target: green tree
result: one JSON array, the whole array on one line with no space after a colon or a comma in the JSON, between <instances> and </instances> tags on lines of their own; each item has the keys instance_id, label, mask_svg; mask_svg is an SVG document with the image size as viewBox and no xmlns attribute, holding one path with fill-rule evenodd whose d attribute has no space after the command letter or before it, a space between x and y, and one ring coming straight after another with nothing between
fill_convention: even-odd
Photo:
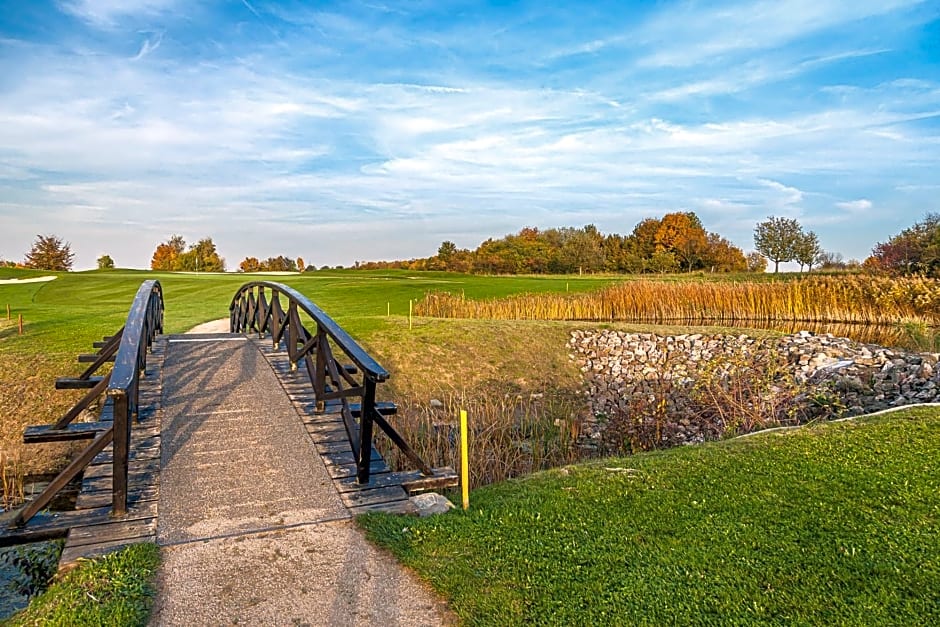
<instances>
[{"instance_id":1,"label":"green tree","mask_svg":"<svg viewBox=\"0 0 940 627\"><path fill-rule=\"evenodd\" d=\"M824 251L821 246L817 236L812 230L801 235L798 239L795 248L795 254L794 259L800 264L800 271L801 273L805 265L808 269L808 273L812 271L813 266L820 262Z\"/></svg>"},{"instance_id":2,"label":"green tree","mask_svg":"<svg viewBox=\"0 0 940 627\"><path fill-rule=\"evenodd\" d=\"M767 220L758 224L755 229L754 237L755 247L758 252L774 263L774 273L779 272L779 263L793 260L796 256L796 246L803 234L801 226L797 220L789 218L778 218L770 216Z\"/></svg>"},{"instance_id":3,"label":"green tree","mask_svg":"<svg viewBox=\"0 0 940 627\"><path fill-rule=\"evenodd\" d=\"M71 251L69 243L54 235L38 235L24 261L24 266L28 268L57 271L71 271L74 256Z\"/></svg>"},{"instance_id":4,"label":"green tree","mask_svg":"<svg viewBox=\"0 0 940 627\"><path fill-rule=\"evenodd\" d=\"M218 254L214 243L211 238L207 237L199 241L188 250L177 258L175 265L174 270L188 271L193 272L224 272L225 268L225 262Z\"/></svg>"},{"instance_id":5,"label":"green tree","mask_svg":"<svg viewBox=\"0 0 940 627\"><path fill-rule=\"evenodd\" d=\"M109 255L105 254L97 259L97 266L99 270L104 269L113 269L115 265L113 259Z\"/></svg>"}]
</instances>

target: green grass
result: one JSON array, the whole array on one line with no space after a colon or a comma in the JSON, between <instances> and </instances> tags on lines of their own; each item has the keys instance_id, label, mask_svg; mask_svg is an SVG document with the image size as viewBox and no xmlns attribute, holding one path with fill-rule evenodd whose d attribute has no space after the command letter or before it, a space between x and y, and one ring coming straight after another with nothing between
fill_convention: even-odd
<instances>
[{"instance_id":1,"label":"green grass","mask_svg":"<svg viewBox=\"0 0 940 627\"><path fill-rule=\"evenodd\" d=\"M666 624L940 624L940 411L914 408L882 417L645 454L556 470L475 490L471 510L423 520L374 513L358 519L372 540L387 547L447 597L467 625L567 624L655 625Z\"/></svg>"},{"instance_id":2,"label":"green grass","mask_svg":"<svg viewBox=\"0 0 940 627\"><path fill-rule=\"evenodd\" d=\"M166 295L166 332L182 332L199 323L228 316L228 306L237 288L248 280L262 279L285 283L301 291L354 334L374 331L381 326L389 310L396 316L407 316L409 300L419 300L427 291L443 289L464 293L473 298L496 297L525 292L557 292L590 290L613 282L613 277L486 277L445 273L421 273L401 271L334 271L276 276L161 273L119 270L102 272L58 273L1 269L0 279L55 275L57 279L50 282L0 285L0 312L9 304L14 318L23 313L27 334L18 336L13 325L4 326L0 332L0 352L32 352L38 349L52 352L84 350L91 341L120 327L141 282L150 278L159 279Z\"/></svg>"},{"instance_id":3,"label":"green grass","mask_svg":"<svg viewBox=\"0 0 940 627\"><path fill-rule=\"evenodd\" d=\"M118 625L124 626L145 625L148 619L154 596L152 581L160 562L158 547L153 543L133 545L98 559L83 562L33 600L28 608L17 614L6 623L9 627L33 625L91 626Z\"/></svg>"}]
</instances>

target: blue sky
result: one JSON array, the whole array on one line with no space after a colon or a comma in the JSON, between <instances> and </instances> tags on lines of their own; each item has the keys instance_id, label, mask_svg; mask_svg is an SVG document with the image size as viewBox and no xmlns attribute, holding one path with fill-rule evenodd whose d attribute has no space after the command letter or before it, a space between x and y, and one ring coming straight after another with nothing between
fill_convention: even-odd
<instances>
[{"instance_id":1,"label":"blue sky","mask_svg":"<svg viewBox=\"0 0 940 627\"><path fill-rule=\"evenodd\" d=\"M818 234L825 249L862 260L876 244L940 206L940 3L897 0L722 2L479 3L440 1L338 3L258 0L1 0L0 15L0 258L21 260L37 233L54 233L71 242L78 268L90 267L106 252L122 267L147 267L155 246L177 232L191 242L210 235L233 270L245 256L299 256L316 265L433 255L443 239L465 247L527 227L596 225L604 232L629 233L641 219L679 210L696 212L706 227L750 251L754 224L770 215L793 217Z\"/></svg>"}]
</instances>

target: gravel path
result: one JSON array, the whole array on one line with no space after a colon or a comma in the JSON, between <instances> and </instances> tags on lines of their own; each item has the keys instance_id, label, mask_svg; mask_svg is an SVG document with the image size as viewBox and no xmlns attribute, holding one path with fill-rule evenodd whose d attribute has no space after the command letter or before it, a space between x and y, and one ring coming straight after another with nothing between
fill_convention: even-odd
<instances>
[{"instance_id":1,"label":"gravel path","mask_svg":"<svg viewBox=\"0 0 940 627\"><path fill-rule=\"evenodd\" d=\"M151 625L435 625L455 623L445 606L393 557L368 543L339 499L322 462L293 407L261 353L241 336L209 334L171 336L164 369L163 443L158 536L163 558Z\"/></svg>"}]
</instances>

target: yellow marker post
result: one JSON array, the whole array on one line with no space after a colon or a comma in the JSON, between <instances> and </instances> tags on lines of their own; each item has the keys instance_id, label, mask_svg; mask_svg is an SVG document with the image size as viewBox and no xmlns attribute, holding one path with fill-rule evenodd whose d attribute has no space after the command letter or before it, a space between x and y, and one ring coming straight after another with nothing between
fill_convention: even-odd
<instances>
[{"instance_id":1,"label":"yellow marker post","mask_svg":"<svg viewBox=\"0 0 940 627\"><path fill-rule=\"evenodd\" d=\"M466 410L460 410L460 414L461 460L461 483L463 510L469 509L469 471L467 414Z\"/></svg>"},{"instance_id":2,"label":"yellow marker post","mask_svg":"<svg viewBox=\"0 0 940 627\"><path fill-rule=\"evenodd\" d=\"M387 302L387 317L390 317L390 302Z\"/></svg>"},{"instance_id":3,"label":"yellow marker post","mask_svg":"<svg viewBox=\"0 0 940 627\"><path fill-rule=\"evenodd\" d=\"M413 306L413 302L410 298L409 303L409 330L413 329L412 328L412 318Z\"/></svg>"}]
</instances>

